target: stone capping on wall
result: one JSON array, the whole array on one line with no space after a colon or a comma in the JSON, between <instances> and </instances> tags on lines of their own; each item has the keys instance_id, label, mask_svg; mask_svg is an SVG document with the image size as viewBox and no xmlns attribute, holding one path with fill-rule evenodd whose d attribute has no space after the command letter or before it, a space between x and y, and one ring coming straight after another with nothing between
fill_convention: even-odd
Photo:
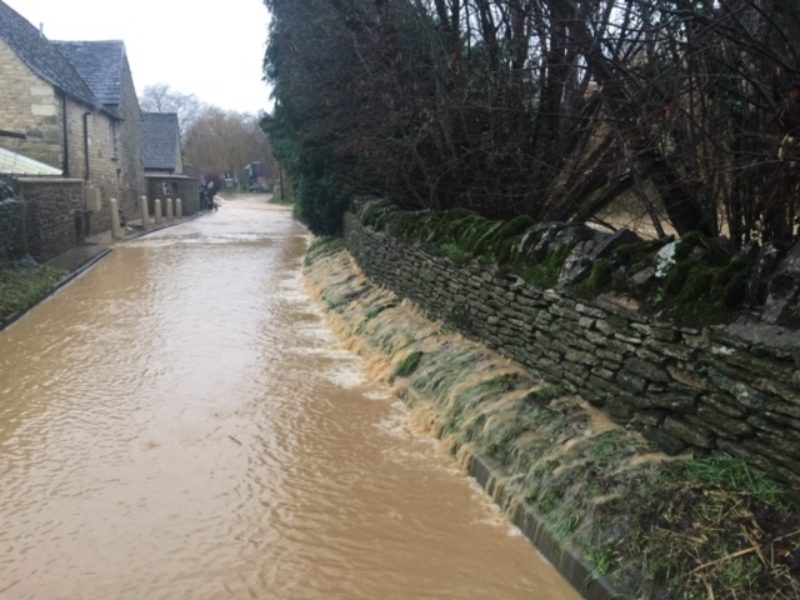
<instances>
[{"instance_id":1,"label":"stone capping on wall","mask_svg":"<svg viewBox=\"0 0 800 600\"><path fill-rule=\"evenodd\" d=\"M38 184L50 184L54 185L61 184L82 184L84 180L76 178L63 178L59 177L55 178L51 177L20 177L16 180L21 183Z\"/></svg>"},{"instance_id":2,"label":"stone capping on wall","mask_svg":"<svg viewBox=\"0 0 800 600\"><path fill-rule=\"evenodd\" d=\"M800 489L800 332L755 322L695 328L657 321L630 308L622 299L606 295L589 301L562 291L537 289L509 271L474 261L459 263L362 225L356 215L347 212L343 226L347 248L367 276L418 304L433 317L447 322L464 334L493 348L545 380L564 386L602 409L616 422L636 429L670 455L689 449L704 451L719 450L735 455Z\"/></svg>"}]
</instances>

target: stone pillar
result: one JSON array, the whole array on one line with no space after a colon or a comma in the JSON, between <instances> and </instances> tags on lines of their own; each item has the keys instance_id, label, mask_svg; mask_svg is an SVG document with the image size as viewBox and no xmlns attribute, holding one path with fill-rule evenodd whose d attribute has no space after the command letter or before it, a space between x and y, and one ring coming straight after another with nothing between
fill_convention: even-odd
<instances>
[{"instance_id":1,"label":"stone pillar","mask_svg":"<svg viewBox=\"0 0 800 600\"><path fill-rule=\"evenodd\" d=\"M119 207L118 200L112 197L109 202L111 217L111 226L113 238L118 239L122 238L123 234L120 222Z\"/></svg>"},{"instance_id":2,"label":"stone pillar","mask_svg":"<svg viewBox=\"0 0 800 600\"><path fill-rule=\"evenodd\" d=\"M183 216L183 212L182 201L179 197L175 201L175 209L176 217L180 220Z\"/></svg>"},{"instance_id":3,"label":"stone pillar","mask_svg":"<svg viewBox=\"0 0 800 600\"><path fill-rule=\"evenodd\" d=\"M166 221L172 221L174 216L173 207L173 202L172 198L165 198L165 203Z\"/></svg>"},{"instance_id":4,"label":"stone pillar","mask_svg":"<svg viewBox=\"0 0 800 600\"><path fill-rule=\"evenodd\" d=\"M146 228L149 224L149 216L148 205L146 196L141 196L139 204L140 211L140 215L142 227Z\"/></svg>"},{"instance_id":5,"label":"stone pillar","mask_svg":"<svg viewBox=\"0 0 800 600\"><path fill-rule=\"evenodd\" d=\"M158 197L154 201L154 214L155 224L159 226L162 222L162 218L161 201Z\"/></svg>"}]
</instances>

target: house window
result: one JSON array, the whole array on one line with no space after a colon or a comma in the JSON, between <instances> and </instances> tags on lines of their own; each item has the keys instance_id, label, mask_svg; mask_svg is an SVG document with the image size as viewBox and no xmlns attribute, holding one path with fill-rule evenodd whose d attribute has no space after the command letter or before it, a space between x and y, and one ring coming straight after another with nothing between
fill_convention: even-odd
<instances>
[{"instance_id":1,"label":"house window","mask_svg":"<svg viewBox=\"0 0 800 600\"><path fill-rule=\"evenodd\" d=\"M114 120L110 121L109 136L109 143L111 158L116 160L117 156L117 124Z\"/></svg>"}]
</instances>

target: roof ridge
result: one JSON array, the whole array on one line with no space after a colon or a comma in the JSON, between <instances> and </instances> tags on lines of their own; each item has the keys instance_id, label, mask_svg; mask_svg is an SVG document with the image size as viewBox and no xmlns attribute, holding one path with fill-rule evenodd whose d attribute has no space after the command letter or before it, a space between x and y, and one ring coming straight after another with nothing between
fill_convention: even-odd
<instances>
[{"instance_id":1,"label":"roof ridge","mask_svg":"<svg viewBox=\"0 0 800 600\"><path fill-rule=\"evenodd\" d=\"M105 110L85 80L67 58L59 49L57 45L44 36L36 27L10 6L0 0L0 35L19 59L30 69L40 77L47 81L66 95L97 110Z\"/></svg>"},{"instance_id":2,"label":"roof ridge","mask_svg":"<svg viewBox=\"0 0 800 600\"><path fill-rule=\"evenodd\" d=\"M106 43L120 43L124 45L124 39L114 38L113 39L95 40L50 40L51 42L59 44L81 44Z\"/></svg>"},{"instance_id":3,"label":"roof ridge","mask_svg":"<svg viewBox=\"0 0 800 600\"><path fill-rule=\"evenodd\" d=\"M107 108L120 105L121 101L121 88L127 63L127 57L124 41L119 40L103 41L55 41L54 44L72 65L90 88L99 102Z\"/></svg>"}]
</instances>

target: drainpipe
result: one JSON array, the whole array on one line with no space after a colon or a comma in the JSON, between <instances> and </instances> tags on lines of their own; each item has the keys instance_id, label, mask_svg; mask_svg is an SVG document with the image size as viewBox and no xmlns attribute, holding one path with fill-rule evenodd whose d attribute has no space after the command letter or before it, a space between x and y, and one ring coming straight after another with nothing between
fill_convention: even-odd
<instances>
[{"instance_id":1,"label":"drainpipe","mask_svg":"<svg viewBox=\"0 0 800 600\"><path fill-rule=\"evenodd\" d=\"M89 141L88 122L88 118L93 113L89 112L84 112L83 117L83 137L85 165L84 179L88 181L90 177Z\"/></svg>"},{"instance_id":2,"label":"drainpipe","mask_svg":"<svg viewBox=\"0 0 800 600\"><path fill-rule=\"evenodd\" d=\"M68 108L67 102L67 98L65 94L61 94L62 125L63 133L63 154L62 169L63 177L68 178L69 176L69 155L68 122L68 116L67 112Z\"/></svg>"}]
</instances>

